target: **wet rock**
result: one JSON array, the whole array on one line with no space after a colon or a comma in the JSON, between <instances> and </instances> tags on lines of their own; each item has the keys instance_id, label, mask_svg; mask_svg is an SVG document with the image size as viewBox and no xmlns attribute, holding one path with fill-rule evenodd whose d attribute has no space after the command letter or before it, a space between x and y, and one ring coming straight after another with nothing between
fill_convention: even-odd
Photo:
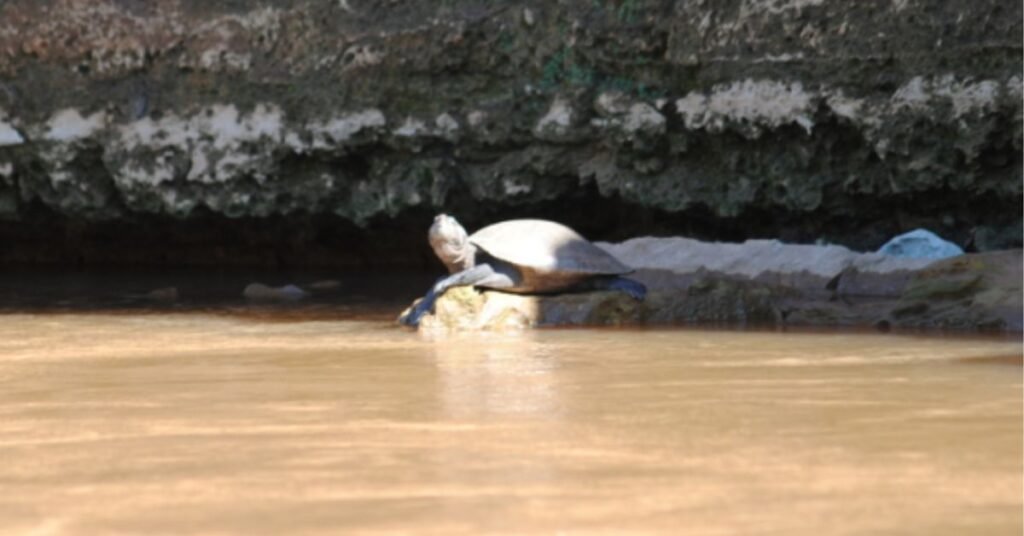
<instances>
[{"instance_id":1,"label":"wet rock","mask_svg":"<svg viewBox=\"0 0 1024 536\"><path fill-rule=\"evenodd\" d=\"M641 320L647 324L707 324L737 326L760 325L773 325L783 320L780 305L792 294L787 288L715 274L706 274L696 279L692 284L681 291L655 291L642 305L643 314Z\"/></svg>"},{"instance_id":2,"label":"wet rock","mask_svg":"<svg viewBox=\"0 0 1024 536\"><path fill-rule=\"evenodd\" d=\"M160 302L171 303L176 302L179 298L179 290L175 287L165 287L163 288L155 289L147 293L145 297L150 300Z\"/></svg>"},{"instance_id":3,"label":"wet rock","mask_svg":"<svg viewBox=\"0 0 1024 536\"><path fill-rule=\"evenodd\" d=\"M772 324L780 321L780 312L774 303L788 295L787 291L752 282L718 277L704 277L686 289L652 290L642 302L619 292L594 292L541 296L530 296L463 288L450 290L436 302L434 311L421 319L420 330L503 330L547 326L597 326L707 324L740 326Z\"/></svg>"},{"instance_id":4,"label":"wet rock","mask_svg":"<svg viewBox=\"0 0 1024 536\"><path fill-rule=\"evenodd\" d=\"M895 237L882 246L878 251L879 254L896 257L927 259L941 259L964 254L963 249L951 242L944 240L936 234L924 229L917 229Z\"/></svg>"},{"instance_id":5,"label":"wet rock","mask_svg":"<svg viewBox=\"0 0 1024 536\"><path fill-rule=\"evenodd\" d=\"M301 300L309 294L306 291L294 285L290 284L279 287L272 287L259 283L251 283L245 287L242 294L246 299L256 301L280 301L284 302Z\"/></svg>"},{"instance_id":6,"label":"wet rock","mask_svg":"<svg viewBox=\"0 0 1024 536\"><path fill-rule=\"evenodd\" d=\"M635 300L619 293L599 292L550 296L529 296L462 288L451 291L438 301L432 314L423 318L420 328L426 330L504 330L543 326L600 326L638 323L641 312Z\"/></svg>"},{"instance_id":7,"label":"wet rock","mask_svg":"<svg viewBox=\"0 0 1024 536\"><path fill-rule=\"evenodd\" d=\"M318 280L306 286L311 290L321 292L335 291L341 288L342 285L340 281L336 280Z\"/></svg>"},{"instance_id":8,"label":"wet rock","mask_svg":"<svg viewBox=\"0 0 1024 536\"><path fill-rule=\"evenodd\" d=\"M1000 330L1021 331L1024 327L1024 299L1022 254L1020 250L959 256L941 261L915 273L909 284L892 309L894 325L906 327Z\"/></svg>"}]
</instances>

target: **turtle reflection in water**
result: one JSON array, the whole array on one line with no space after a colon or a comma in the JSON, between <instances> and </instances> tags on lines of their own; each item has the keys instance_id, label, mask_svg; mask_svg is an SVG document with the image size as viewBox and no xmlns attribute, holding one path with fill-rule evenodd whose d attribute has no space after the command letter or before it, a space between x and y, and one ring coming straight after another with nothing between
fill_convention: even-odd
<instances>
[{"instance_id":1,"label":"turtle reflection in water","mask_svg":"<svg viewBox=\"0 0 1024 536\"><path fill-rule=\"evenodd\" d=\"M452 274L439 280L413 309L399 320L404 324L416 327L423 315L432 309L436 299L452 287L472 286L516 293L535 294L597 290L615 290L624 292L638 300L644 299L647 290L641 283L622 277L633 270L608 253L589 242L570 228L554 222L532 219L510 220L488 226L469 236L453 217L442 214L435 218L428 235L431 247Z\"/></svg>"}]
</instances>

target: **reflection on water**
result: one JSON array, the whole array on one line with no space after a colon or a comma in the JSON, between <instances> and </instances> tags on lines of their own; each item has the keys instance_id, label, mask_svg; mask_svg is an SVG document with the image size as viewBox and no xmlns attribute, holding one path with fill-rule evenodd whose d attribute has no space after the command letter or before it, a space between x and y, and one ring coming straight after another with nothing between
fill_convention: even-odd
<instances>
[{"instance_id":1,"label":"reflection on water","mask_svg":"<svg viewBox=\"0 0 1024 536\"><path fill-rule=\"evenodd\" d=\"M490 334L438 336L428 336L434 363L438 370L438 390L445 416L454 419L526 416L532 418L558 419L560 414L558 395L554 382L556 358L551 349L540 340L534 332L517 334Z\"/></svg>"},{"instance_id":2,"label":"reflection on water","mask_svg":"<svg viewBox=\"0 0 1024 536\"><path fill-rule=\"evenodd\" d=\"M329 534L366 532L456 534L539 532L737 534L1018 534L1021 529L1021 344L1017 340L671 330L557 330L512 334L424 336L379 321L336 320L322 312L307 316L266 311L242 316L193 312L149 314L0 314L0 321L0 533L46 534L141 533Z\"/></svg>"}]
</instances>

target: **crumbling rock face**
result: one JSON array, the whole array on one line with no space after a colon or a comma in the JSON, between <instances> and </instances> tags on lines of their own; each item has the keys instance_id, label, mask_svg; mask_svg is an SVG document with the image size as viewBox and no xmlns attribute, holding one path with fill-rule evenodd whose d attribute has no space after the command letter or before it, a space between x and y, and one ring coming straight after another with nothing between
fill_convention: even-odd
<instances>
[{"instance_id":1,"label":"crumbling rock face","mask_svg":"<svg viewBox=\"0 0 1024 536\"><path fill-rule=\"evenodd\" d=\"M999 1L883 0L727 0L723 1L599 0L500 2L484 0L271 0L254 3L182 0L8 0L0 5L0 236L11 237L44 221L59 221L58 232L120 222L155 221L163 236L188 219L283 218L286 223L322 218L373 230L384 222L403 222L420 242L424 216L439 210L456 211L471 227L497 218L528 214L560 218L598 239L659 232L717 238L777 237L806 242L820 239L866 250L907 229L926 226L970 249L994 249L1021 244L1021 5Z\"/></svg>"}]
</instances>

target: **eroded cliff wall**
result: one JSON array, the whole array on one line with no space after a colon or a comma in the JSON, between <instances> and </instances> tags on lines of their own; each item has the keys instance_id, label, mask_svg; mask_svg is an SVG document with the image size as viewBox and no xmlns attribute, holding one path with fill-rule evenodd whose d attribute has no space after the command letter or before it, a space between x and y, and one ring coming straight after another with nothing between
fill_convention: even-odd
<instances>
[{"instance_id":1,"label":"eroded cliff wall","mask_svg":"<svg viewBox=\"0 0 1024 536\"><path fill-rule=\"evenodd\" d=\"M1019 245L1022 213L1021 3L1002 0L576 0L505 2L481 0L0 0L0 237L6 244L0 260L264 261L388 263L423 255L423 233L432 212L448 209L471 225L520 214L556 217L599 239L668 232L714 239L777 237L793 241L825 240L863 249L875 248L893 234L923 225L973 250Z\"/></svg>"}]
</instances>

